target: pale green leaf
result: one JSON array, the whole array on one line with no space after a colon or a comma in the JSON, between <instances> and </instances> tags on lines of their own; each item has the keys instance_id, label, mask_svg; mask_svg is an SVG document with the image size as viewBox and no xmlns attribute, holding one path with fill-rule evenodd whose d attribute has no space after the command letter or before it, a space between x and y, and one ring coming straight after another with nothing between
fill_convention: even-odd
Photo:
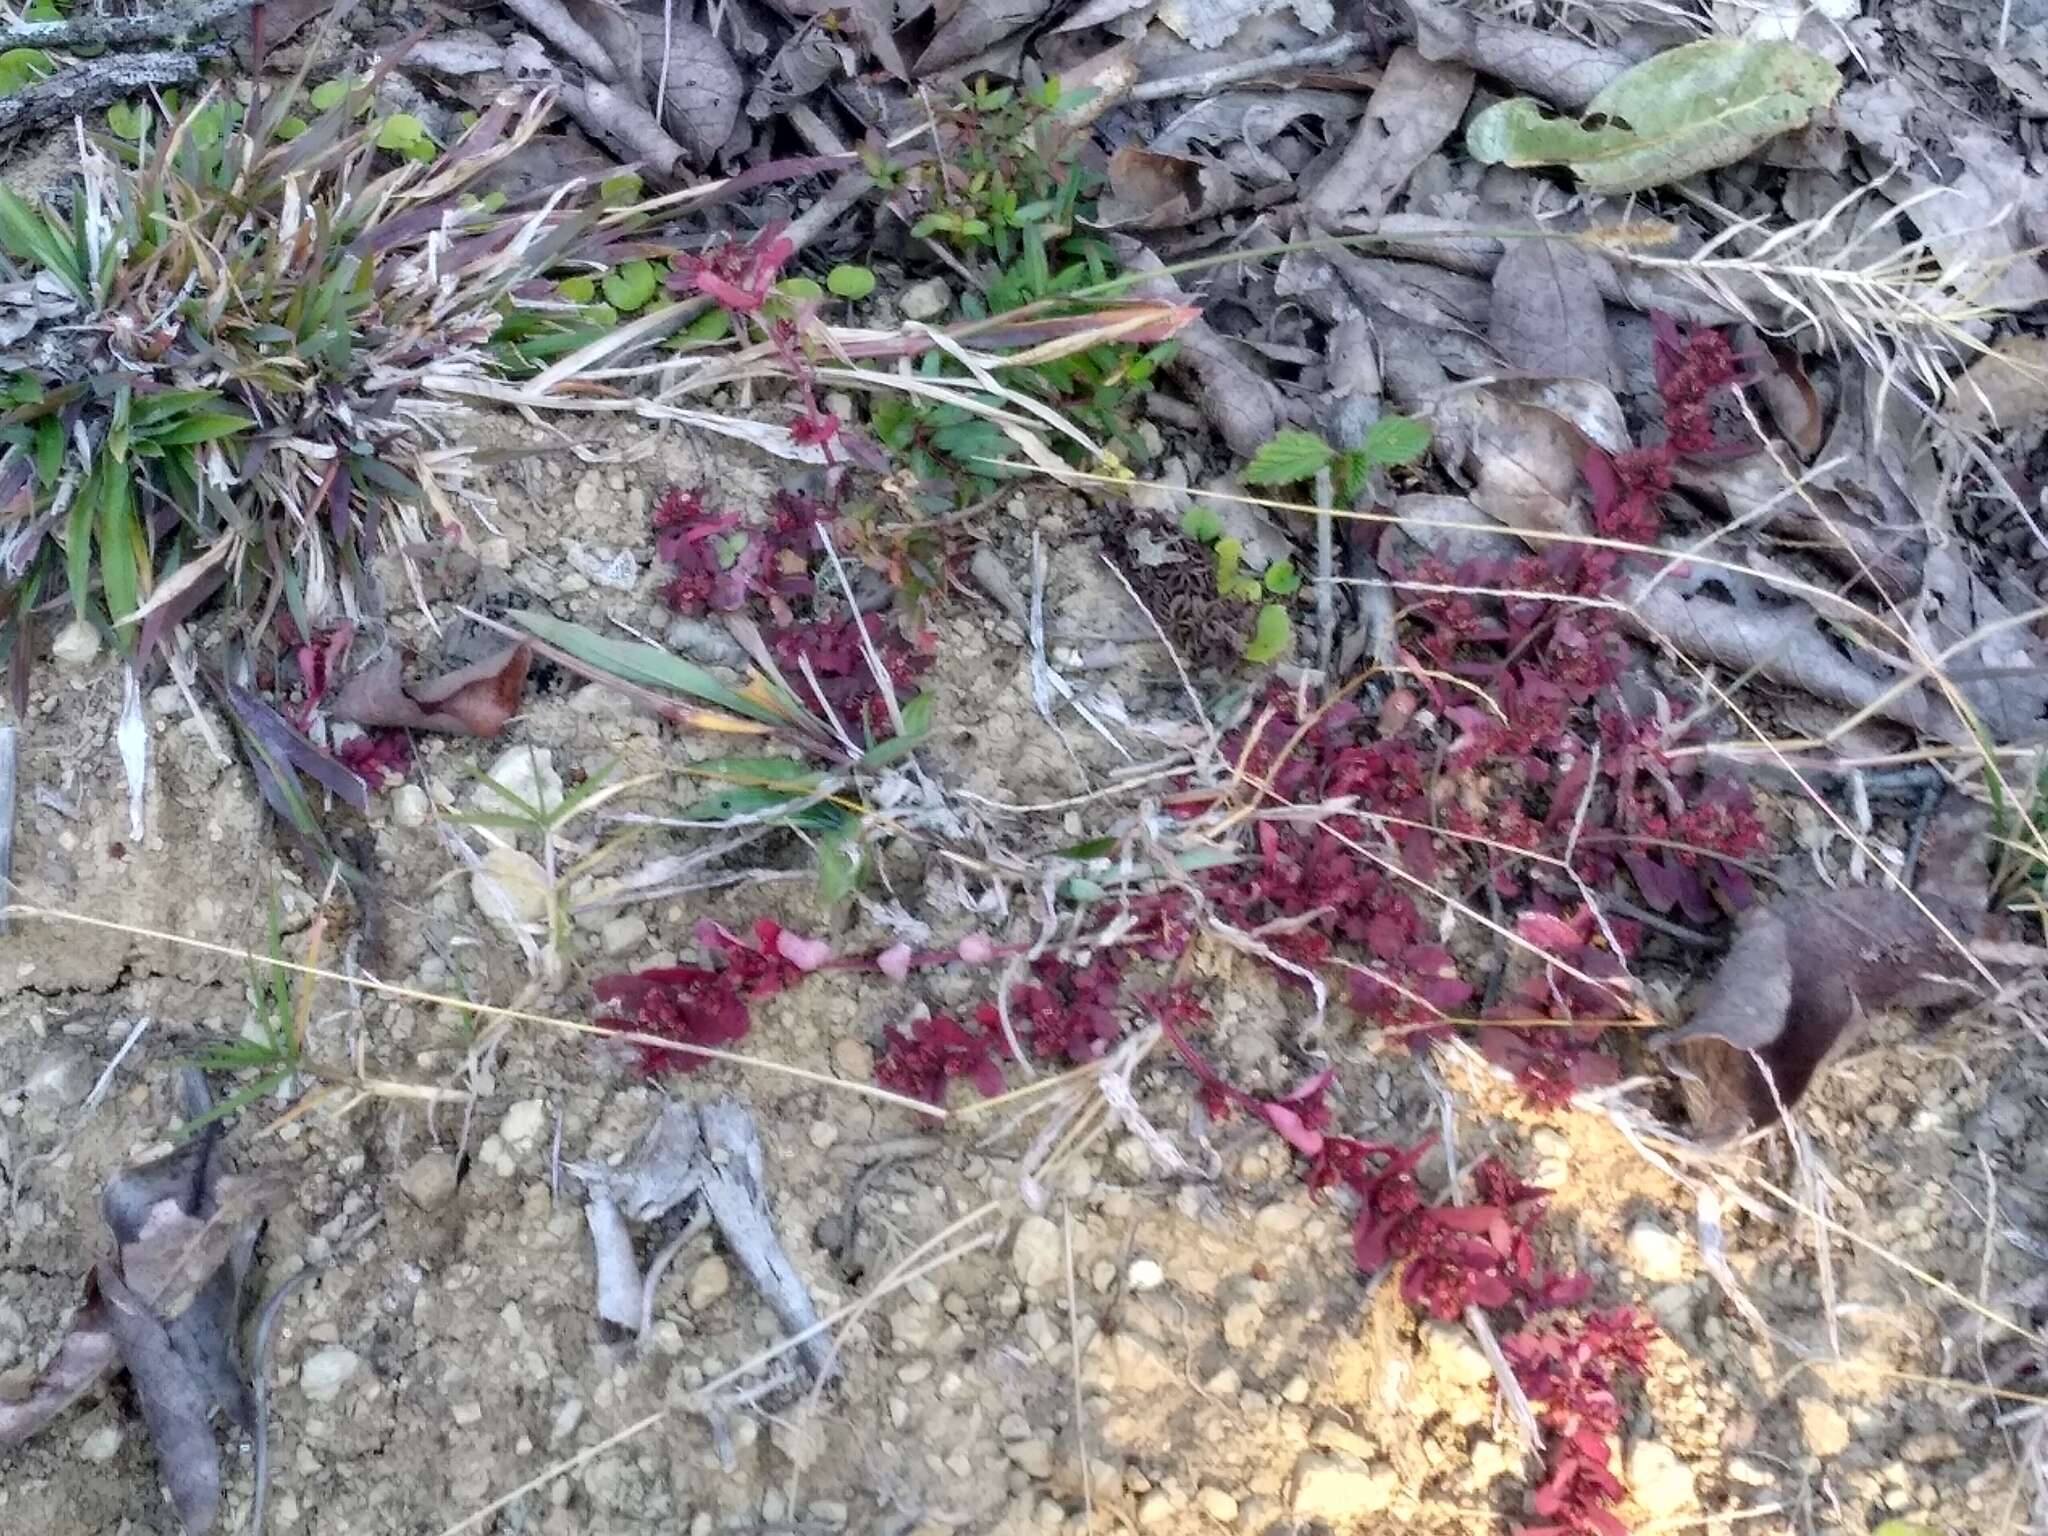
<instances>
[{"instance_id":1,"label":"pale green leaf","mask_svg":"<svg viewBox=\"0 0 2048 1536\"><path fill-rule=\"evenodd\" d=\"M1244 652L1245 659L1255 664L1263 664L1273 661L1287 651L1292 642L1292 626L1286 610L1277 604L1266 604L1260 610L1252 638L1247 642Z\"/></svg>"},{"instance_id":2,"label":"pale green leaf","mask_svg":"<svg viewBox=\"0 0 2048 1536\"><path fill-rule=\"evenodd\" d=\"M1431 441L1431 427L1425 422L1404 416L1388 416L1374 423L1367 433L1364 450L1368 462L1375 466L1401 465L1414 462L1426 452Z\"/></svg>"},{"instance_id":3,"label":"pale green leaf","mask_svg":"<svg viewBox=\"0 0 2048 1536\"><path fill-rule=\"evenodd\" d=\"M644 307L654 296L658 287L658 280L652 265L644 260L632 260L605 275L601 286L607 302L619 313L631 313Z\"/></svg>"},{"instance_id":4,"label":"pale green leaf","mask_svg":"<svg viewBox=\"0 0 2048 1536\"><path fill-rule=\"evenodd\" d=\"M1804 127L1815 111L1831 103L1843 84L1839 71L1822 57L1794 44L1711 38L1666 51L1629 70L1594 97L1580 120L1555 116L1532 98L1517 98L1496 104L1475 118L1466 133L1466 148L1480 163L1518 166L1566 164L1589 192L1620 193L1669 184L1707 170L1738 163L1774 136Z\"/></svg>"},{"instance_id":5,"label":"pale green leaf","mask_svg":"<svg viewBox=\"0 0 2048 1536\"><path fill-rule=\"evenodd\" d=\"M876 286L876 275L866 266L843 264L831 269L826 278L826 286L832 294L844 299L857 301L870 295Z\"/></svg>"},{"instance_id":6,"label":"pale green leaf","mask_svg":"<svg viewBox=\"0 0 2048 1536\"><path fill-rule=\"evenodd\" d=\"M1256 486L1271 486L1292 484L1309 479L1332 462L1335 453L1328 444L1314 434L1296 429L1282 431L1259 448L1243 476L1245 483Z\"/></svg>"}]
</instances>

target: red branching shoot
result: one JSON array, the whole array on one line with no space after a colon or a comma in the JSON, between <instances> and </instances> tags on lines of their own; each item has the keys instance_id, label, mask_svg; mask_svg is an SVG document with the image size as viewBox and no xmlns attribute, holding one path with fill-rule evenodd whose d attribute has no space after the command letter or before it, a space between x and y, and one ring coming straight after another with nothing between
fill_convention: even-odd
<instances>
[{"instance_id":1,"label":"red branching shoot","mask_svg":"<svg viewBox=\"0 0 2048 1536\"><path fill-rule=\"evenodd\" d=\"M876 1063L876 1081L883 1087L935 1105L942 1103L949 1083L956 1078L966 1080L985 1097L994 1097L1004 1090L1000 1062L1006 1051L1001 1036L980 1032L947 1015L932 1015L916 1020L906 1032L890 1027L884 1030L884 1049Z\"/></svg>"}]
</instances>

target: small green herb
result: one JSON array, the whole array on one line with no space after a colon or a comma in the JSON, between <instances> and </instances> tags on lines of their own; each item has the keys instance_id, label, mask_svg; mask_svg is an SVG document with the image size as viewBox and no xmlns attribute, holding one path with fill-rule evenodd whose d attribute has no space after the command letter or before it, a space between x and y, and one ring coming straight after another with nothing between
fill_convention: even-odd
<instances>
[{"instance_id":1,"label":"small green herb","mask_svg":"<svg viewBox=\"0 0 2048 1536\"><path fill-rule=\"evenodd\" d=\"M1255 664L1267 664L1288 650L1292 642L1292 625L1286 610L1278 604L1268 603L1260 608L1252 638L1247 643L1244 651L1245 659Z\"/></svg>"},{"instance_id":2,"label":"small green herb","mask_svg":"<svg viewBox=\"0 0 2048 1536\"><path fill-rule=\"evenodd\" d=\"M1276 486L1294 484L1311 478L1331 464L1335 457L1335 451L1317 435L1297 429L1286 429L1259 448L1244 474L1245 483L1256 486Z\"/></svg>"},{"instance_id":3,"label":"small green herb","mask_svg":"<svg viewBox=\"0 0 2048 1536\"><path fill-rule=\"evenodd\" d=\"M835 296L852 301L864 299L874 291L877 281L874 272L865 266L842 264L831 269L826 278L826 286Z\"/></svg>"}]
</instances>

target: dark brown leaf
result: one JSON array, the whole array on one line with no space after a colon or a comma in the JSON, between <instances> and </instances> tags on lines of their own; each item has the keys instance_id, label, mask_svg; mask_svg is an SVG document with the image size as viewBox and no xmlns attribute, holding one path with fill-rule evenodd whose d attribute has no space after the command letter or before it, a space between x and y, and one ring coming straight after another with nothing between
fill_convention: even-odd
<instances>
[{"instance_id":1,"label":"dark brown leaf","mask_svg":"<svg viewBox=\"0 0 2048 1536\"><path fill-rule=\"evenodd\" d=\"M41 1430L108 1374L118 1359L113 1335L107 1331L103 1304L96 1303L80 1310L51 1363L34 1378L25 1396L15 1400L0 1399L0 1448L21 1444Z\"/></svg>"},{"instance_id":2,"label":"dark brown leaf","mask_svg":"<svg viewBox=\"0 0 2048 1536\"><path fill-rule=\"evenodd\" d=\"M484 737L496 736L516 710L532 658L532 646L521 642L441 677L409 686L403 682L401 657L393 653L350 679L332 708L335 719L369 727L399 728Z\"/></svg>"},{"instance_id":3,"label":"dark brown leaf","mask_svg":"<svg viewBox=\"0 0 2048 1536\"><path fill-rule=\"evenodd\" d=\"M1109 191L1099 207L1102 227L1156 230L1179 228L1202 221L1241 205L1247 196L1244 189L1222 164L1194 156L1167 154L1128 145L1109 159Z\"/></svg>"},{"instance_id":4,"label":"dark brown leaf","mask_svg":"<svg viewBox=\"0 0 2048 1536\"><path fill-rule=\"evenodd\" d=\"M122 1279L112 1263L102 1262L95 1271L109 1329L135 1390L137 1402L158 1454L160 1470L182 1524L189 1533L210 1532L218 1516L220 1500L219 1450L209 1419L213 1394L175 1346L163 1323Z\"/></svg>"},{"instance_id":5,"label":"dark brown leaf","mask_svg":"<svg viewBox=\"0 0 2048 1536\"><path fill-rule=\"evenodd\" d=\"M1704 1134L1717 1137L1772 1123L1804 1095L1822 1066L1850 1042L1868 1011L1887 1008L1951 1010L1978 995L1978 973L1959 947L1985 935L1988 877L1984 817L1968 802L1953 799L1930 826L1924 858L1928 876L1914 894L1887 885L1784 899L1746 914L1731 948L1703 990L1689 1022L1656 1038L1655 1045L1675 1048L1697 1079L1688 1095L1693 1119Z\"/></svg>"}]
</instances>

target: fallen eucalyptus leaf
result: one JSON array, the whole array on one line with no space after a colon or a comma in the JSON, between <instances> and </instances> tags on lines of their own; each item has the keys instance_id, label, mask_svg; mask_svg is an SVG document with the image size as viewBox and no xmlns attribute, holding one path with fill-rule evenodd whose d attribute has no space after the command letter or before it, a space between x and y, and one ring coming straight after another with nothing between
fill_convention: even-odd
<instances>
[{"instance_id":1,"label":"fallen eucalyptus leaf","mask_svg":"<svg viewBox=\"0 0 2048 1536\"><path fill-rule=\"evenodd\" d=\"M1630 70L1593 97L1581 119L1554 116L1538 101L1524 97L1499 103L1477 116L1466 130L1466 149L1481 163L1516 167L1567 164L1589 192L1619 193L1663 185L1742 160L1771 137L1802 127L1841 90L1841 73L1818 56L1793 44L1708 39L1664 52Z\"/></svg>"}]
</instances>

